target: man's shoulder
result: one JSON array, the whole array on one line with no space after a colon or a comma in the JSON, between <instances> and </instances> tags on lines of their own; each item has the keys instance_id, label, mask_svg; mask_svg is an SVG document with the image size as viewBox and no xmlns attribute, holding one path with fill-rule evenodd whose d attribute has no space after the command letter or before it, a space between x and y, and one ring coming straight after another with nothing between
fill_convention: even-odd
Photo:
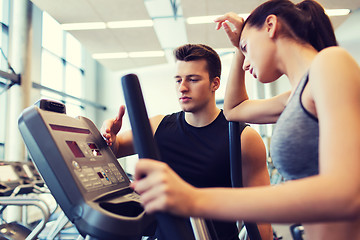
<instances>
[{"instance_id":1,"label":"man's shoulder","mask_svg":"<svg viewBox=\"0 0 360 240\"><path fill-rule=\"evenodd\" d=\"M182 114L181 110L180 112L176 112L165 115L164 114L161 120L158 125L158 128L164 128L171 126L175 126L179 119L181 119Z\"/></svg>"},{"instance_id":2,"label":"man's shoulder","mask_svg":"<svg viewBox=\"0 0 360 240\"><path fill-rule=\"evenodd\" d=\"M241 132L247 127L250 127L250 125L244 122L239 122L240 133Z\"/></svg>"},{"instance_id":3,"label":"man's shoulder","mask_svg":"<svg viewBox=\"0 0 360 240\"><path fill-rule=\"evenodd\" d=\"M174 121L182 117L180 116L183 116L183 112L181 111L177 112L176 112L168 114L164 116L163 121Z\"/></svg>"},{"instance_id":4,"label":"man's shoulder","mask_svg":"<svg viewBox=\"0 0 360 240\"><path fill-rule=\"evenodd\" d=\"M226 119L223 113L223 109L220 114L221 114L221 119L228 124L228 125L230 129L230 125L233 124L234 124L233 127L235 126L235 128L237 123L239 127L239 133L241 134L246 127L250 127L251 126L247 123L243 122L234 122L226 120Z\"/></svg>"}]
</instances>

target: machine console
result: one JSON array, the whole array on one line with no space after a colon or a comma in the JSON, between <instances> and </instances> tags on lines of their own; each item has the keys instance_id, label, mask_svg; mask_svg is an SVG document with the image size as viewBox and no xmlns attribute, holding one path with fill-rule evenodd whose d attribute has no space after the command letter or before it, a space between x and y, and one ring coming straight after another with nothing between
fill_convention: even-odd
<instances>
[{"instance_id":1,"label":"machine console","mask_svg":"<svg viewBox=\"0 0 360 240\"><path fill-rule=\"evenodd\" d=\"M140 204L139 197L129 186L130 181L111 150L106 143L93 122L84 117L73 118L65 114L65 110L57 111L52 111L41 109L37 106L33 106L24 110L19 119L19 129L32 159L47 185L69 220L73 222L81 234L100 239L139 239L144 235L151 235L156 223L153 217L146 214ZM37 104L44 107L52 104Z\"/></svg>"}]
</instances>

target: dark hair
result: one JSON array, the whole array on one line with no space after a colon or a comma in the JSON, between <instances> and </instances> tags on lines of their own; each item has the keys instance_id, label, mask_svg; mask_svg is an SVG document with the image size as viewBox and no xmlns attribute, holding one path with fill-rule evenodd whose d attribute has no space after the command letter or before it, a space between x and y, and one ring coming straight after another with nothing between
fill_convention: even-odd
<instances>
[{"instance_id":1,"label":"dark hair","mask_svg":"<svg viewBox=\"0 0 360 240\"><path fill-rule=\"evenodd\" d=\"M330 46L338 46L331 22L329 18L325 13L324 9L318 2L311 0L305 0L295 5L295 4L288 0L271 0L262 4L254 10L246 20L243 26L247 24L258 28L262 27L267 17L272 14L278 17L280 22L285 24L283 33L293 38L312 45L318 51Z\"/></svg>"},{"instance_id":2,"label":"dark hair","mask_svg":"<svg viewBox=\"0 0 360 240\"><path fill-rule=\"evenodd\" d=\"M174 50L174 55L177 61L186 61L184 62L190 61L202 60L202 59L206 60L207 64L207 72L208 70L210 80L212 80L216 77L220 78L221 72L221 63L219 55L210 47L206 45L200 44L186 44L179 47Z\"/></svg>"}]
</instances>

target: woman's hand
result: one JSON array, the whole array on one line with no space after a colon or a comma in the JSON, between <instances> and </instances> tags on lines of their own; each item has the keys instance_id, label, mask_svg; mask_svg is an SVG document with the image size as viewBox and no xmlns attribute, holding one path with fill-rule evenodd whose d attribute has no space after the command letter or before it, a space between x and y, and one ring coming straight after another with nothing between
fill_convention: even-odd
<instances>
[{"instance_id":1,"label":"woman's hand","mask_svg":"<svg viewBox=\"0 0 360 240\"><path fill-rule=\"evenodd\" d=\"M158 211L168 211L174 214L186 216L192 215L192 213L196 189L184 181L165 163L148 159L142 159L136 164L135 175L135 180L131 185L134 190L141 195L140 199L146 211L150 213Z\"/></svg>"},{"instance_id":2,"label":"woman's hand","mask_svg":"<svg viewBox=\"0 0 360 240\"><path fill-rule=\"evenodd\" d=\"M216 30L218 30L222 27L223 27L229 39L233 45L237 48L239 48L240 35L243 27L244 21L244 19L233 12L229 12L224 15L219 17L214 20L217 24L216 26ZM234 26L234 30L229 26L228 22L229 22Z\"/></svg>"}]
</instances>

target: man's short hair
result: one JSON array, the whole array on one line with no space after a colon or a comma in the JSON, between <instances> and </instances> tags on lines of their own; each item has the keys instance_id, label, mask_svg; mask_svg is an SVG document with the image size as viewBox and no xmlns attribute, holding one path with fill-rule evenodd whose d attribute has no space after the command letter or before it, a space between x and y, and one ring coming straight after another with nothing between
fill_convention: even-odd
<instances>
[{"instance_id":1,"label":"man's short hair","mask_svg":"<svg viewBox=\"0 0 360 240\"><path fill-rule=\"evenodd\" d=\"M186 44L179 47L174 50L174 55L177 61L186 61L184 62L200 60L204 59L207 63L207 72L208 70L210 80L212 80L216 77L220 78L221 72L221 61L219 56L216 52L215 50L208 46L203 44Z\"/></svg>"}]
</instances>

